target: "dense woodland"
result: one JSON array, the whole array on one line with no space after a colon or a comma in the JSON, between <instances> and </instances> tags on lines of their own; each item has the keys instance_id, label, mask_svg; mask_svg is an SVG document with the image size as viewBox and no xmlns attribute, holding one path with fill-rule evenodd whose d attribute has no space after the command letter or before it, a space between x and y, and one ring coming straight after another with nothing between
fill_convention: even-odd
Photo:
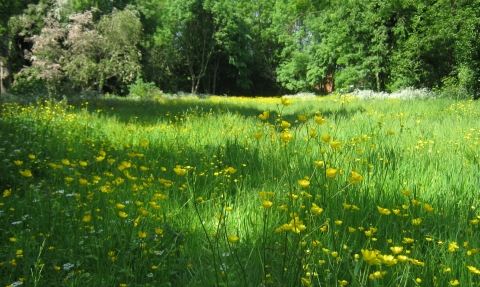
<instances>
[{"instance_id":1,"label":"dense woodland","mask_svg":"<svg viewBox=\"0 0 480 287\"><path fill-rule=\"evenodd\" d=\"M343 92L358 88L380 91L393 91L407 87L426 88L454 92L460 91L477 96L480 90L480 0L326 0L318 1L296 0L89 0L0 0L0 39L1 91L21 94L38 92L69 93L95 91L126 95L132 86L158 88L166 92L179 92L242 95L271 95L283 93L310 92L325 93L331 90Z\"/></svg>"}]
</instances>

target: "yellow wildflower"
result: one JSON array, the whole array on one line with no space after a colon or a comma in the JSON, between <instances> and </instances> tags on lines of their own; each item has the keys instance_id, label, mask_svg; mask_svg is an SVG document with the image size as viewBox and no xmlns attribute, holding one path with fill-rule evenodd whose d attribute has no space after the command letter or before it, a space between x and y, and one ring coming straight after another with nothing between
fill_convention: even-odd
<instances>
[{"instance_id":1,"label":"yellow wildflower","mask_svg":"<svg viewBox=\"0 0 480 287\"><path fill-rule=\"evenodd\" d=\"M10 188L11 189L6 189L3 193L3 197L9 197L11 195L12 189Z\"/></svg>"},{"instance_id":2,"label":"yellow wildflower","mask_svg":"<svg viewBox=\"0 0 480 287\"><path fill-rule=\"evenodd\" d=\"M421 218L415 218L417 219L412 219L412 225L417 226L421 224L422 220Z\"/></svg>"},{"instance_id":3,"label":"yellow wildflower","mask_svg":"<svg viewBox=\"0 0 480 287\"><path fill-rule=\"evenodd\" d=\"M315 214L318 215L322 213L323 212L323 208L322 208L318 206L314 203L312 203L311 211Z\"/></svg>"},{"instance_id":4,"label":"yellow wildflower","mask_svg":"<svg viewBox=\"0 0 480 287\"><path fill-rule=\"evenodd\" d=\"M320 125L325 123L327 120L319 116L315 116L315 122Z\"/></svg>"},{"instance_id":5,"label":"yellow wildflower","mask_svg":"<svg viewBox=\"0 0 480 287\"><path fill-rule=\"evenodd\" d=\"M364 261L365 261L370 265L381 265L381 263L380 259L378 259L375 251L371 250L363 250L362 248L361 252L363 256Z\"/></svg>"},{"instance_id":6,"label":"yellow wildflower","mask_svg":"<svg viewBox=\"0 0 480 287\"><path fill-rule=\"evenodd\" d=\"M303 188L308 188L310 185L310 181L309 181L305 179L300 179L302 180L298 180L298 184Z\"/></svg>"},{"instance_id":7,"label":"yellow wildflower","mask_svg":"<svg viewBox=\"0 0 480 287\"><path fill-rule=\"evenodd\" d=\"M293 140L293 135L288 132L284 132L279 134L280 137L283 142L288 143L292 138Z\"/></svg>"},{"instance_id":8,"label":"yellow wildflower","mask_svg":"<svg viewBox=\"0 0 480 287\"><path fill-rule=\"evenodd\" d=\"M460 282L456 279L454 280L452 280L449 282L451 286L456 286L460 284Z\"/></svg>"},{"instance_id":9,"label":"yellow wildflower","mask_svg":"<svg viewBox=\"0 0 480 287\"><path fill-rule=\"evenodd\" d=\"M333 148L338 148L340 147L342 143L337 141L332 141L331 143L330 141L330 146Z\"/></svg>"},{"instance_id":10,"label":"yellow wildflower","mask_svg":"<svg viewBox=\"0 0 480 287\"><path fill-rule=\"evenodd\" d=\"M266 120L268 119L270 114L269 111L264 111L263 113L258 116L261 120Z\"/></svg>"},{"instance_id":11,"label":"yellow wildflower","mask_svg":"<svg viewBox=\"0 0 480 287\"><path fill-rule=\"evenodd\" d=\"M262 202L263 207L268 209L269 208L273 206L273 202L272 201L264 200Z\"/></svg>"},{"instance_id":12,"label":"yellow wildflower","mask_svg":"<svg viewBox=\"0 0 480 287\"><path fill-rule=\"evenodd\" d=\"M178 165L173 169L176 174L180 176L182 176L186 174L187 173L187 169L182 168L180 167L182 166Z\"/></svg>"},{"instance_id":13,"label":"yellow wildflower","mask_svg":"<svg viewBox=\"0 0 480 287\"><path fill-rule=\"evenodd\" d=\"M236 243L239 239L239 237L234 235L229 235L227 238L229 242L234 243Z\"/></svg>"},{"instance_id":14,"label":"yellow wildflower","mask_svg":"<svg viewBox=\"0 0 480 287\"><path fill-rule=\"evenodd\" d=\"M349 182L353 184L356 184L364 180L363 176L362 176L358 173L354 171L352 171L352 175L349 179Z\"/></svg>"},{"instance_id":15,"label":"yellow wildflower","mask_svg":"<svg viewBox=\"0 0 480 287\"><path fill-rule=\"evenodd\" d=\"M425 211L428 212L432 212L434 209L432 206L426 203L425 202L424 207Z\"/></svg>"},{"instance_id":16,"label":"yellow wildflower","mask_svg":"<svg viewBox=\"0 0 480 287\"><path fill-rule=\"evenodd\" d=\"M19 173L23 176L29 178L27 177L32 177L32 174L30 170L20 170Z\"/></svg>"},{"instance_id":17,"label":"yellow wildflower","mask_svg":"<svg viewBox=\"0 0 480 287\"><path fill-rule=\"evenodd\" d=\"M327 177L332 178L336 175L337 171L337 169L333 168L328 168L326 171L326 173Z\"/></svg>"},{"instance_id":18,"label":"yellow wildflower","mask_svg":"<svg viewBox=\"0 0 480 287\"><path fill-rule=\"evenodd\" d=\"M287 129L291 127L291 124L290 123L286 121L282 121L281 124L281 126L285 129Z\"/></svg>"},{"instance_id":19,"label":"yellow wildflower","mask_svg":"<svg viewBox=\"0 0 480 287\"><path fill-rule=\"evenodd\" d=\"M448 251L453 253L453 252L457 251L455 250L459 248L459 247L456 242L450 242L449 246Z\"/></svg>"},{"instance_id":20,"label":"yellow wildflower","mask_svg":"<svg viewBox=\"0 0 480 287\"><path fill-rule=\"evenodd\" d=\"M403 251L403 247L399 246L392 246L394 247L390 247L390 249L395 255L399 254Z\"/></svg>"},{"instance_id":21,"label":"yellow wildflower","mask_svg":"<svg viewBox=\"0 0 480 287\"><path fill-rule=\"evenodd\" d=\"M377 208L380 214L387 215L391 214L391 211L389 209L380 207L381 206L377 206Z\"/></svg>"},{"instance_id":22,"label":"yellow wildflower","mask_svg":"<svg viewBox=\"0 0 480 287\"><path fill-rule=\"evenodd\" d=\"M281 103L285 106L287 106L293 103L292 102L290 99L282 97L281 99Z\"/></svg>"}]
</instances>

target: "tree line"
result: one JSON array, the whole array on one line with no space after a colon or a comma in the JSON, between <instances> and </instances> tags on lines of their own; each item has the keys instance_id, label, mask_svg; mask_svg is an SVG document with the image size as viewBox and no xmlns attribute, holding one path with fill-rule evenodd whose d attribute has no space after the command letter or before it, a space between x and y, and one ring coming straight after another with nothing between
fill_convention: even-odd
<instances>
[{"instance_id":1,"label":"tree line","mask_svg":"<svg viewBox=\"0 0 480 287\"><path fill-rule=\"evenodd\" d=\"M296 0L99 0L0 0L0 84L2 93L9 91L21 93L43 89L52 92L71 93L91 90L125 95L132 84L153 84L164 91L240 95L267 95L302 92L328 93L332 90L343 92L358 88L379 91L393 91L408 87L435 89L478 96L480 89L480 0L332 0L318 1Z\"/></svg>"}]
</instances>

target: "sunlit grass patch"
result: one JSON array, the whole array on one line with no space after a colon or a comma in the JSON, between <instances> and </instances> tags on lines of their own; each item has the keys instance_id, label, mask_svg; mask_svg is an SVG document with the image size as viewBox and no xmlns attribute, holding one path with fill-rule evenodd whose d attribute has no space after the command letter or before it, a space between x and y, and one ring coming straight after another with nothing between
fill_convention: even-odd
<instances>
[{"instance_id":1,"label":"sunlit grass patch","mask_svg":"<svg viewBox=\"0 0 480 287\"><path fill-rule=\"evenodd\" d=\"M227 97L155 99L151 101L102 99L86 102L40 102L29 105L2 103L0 133L1 148L0 215L3 223L0 235L0 283L6 285L19 284L43 286L47 282L60 286L78 284L97 286L157 286L168 282L176 286L220 285L243 286L276 285L291 286L393 286L477 284L480 265L479 215L479 104L473 101L376 99L362 100L346 94L320 98L233 98Z\"/></svg>"}]
</instances>

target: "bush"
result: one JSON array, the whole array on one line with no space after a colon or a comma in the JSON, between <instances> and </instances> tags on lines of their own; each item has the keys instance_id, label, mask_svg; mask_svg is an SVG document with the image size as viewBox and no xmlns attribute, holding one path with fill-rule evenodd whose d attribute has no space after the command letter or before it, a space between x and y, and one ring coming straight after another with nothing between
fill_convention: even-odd
<instances>
[{"instance_id":1,"label":"bush","mask_svg":"<svg viewBox=\"0 0 480 287\"><path fill-rule=\"evenodd\" d=\"M138 77L134 84L132 84L128 86L129 90L129 96L144 98L148 96L152 97L153 96L158 96L162 94L163 93L153 82L145 83L142 78Z\"/></svg>"}]
</instances>

